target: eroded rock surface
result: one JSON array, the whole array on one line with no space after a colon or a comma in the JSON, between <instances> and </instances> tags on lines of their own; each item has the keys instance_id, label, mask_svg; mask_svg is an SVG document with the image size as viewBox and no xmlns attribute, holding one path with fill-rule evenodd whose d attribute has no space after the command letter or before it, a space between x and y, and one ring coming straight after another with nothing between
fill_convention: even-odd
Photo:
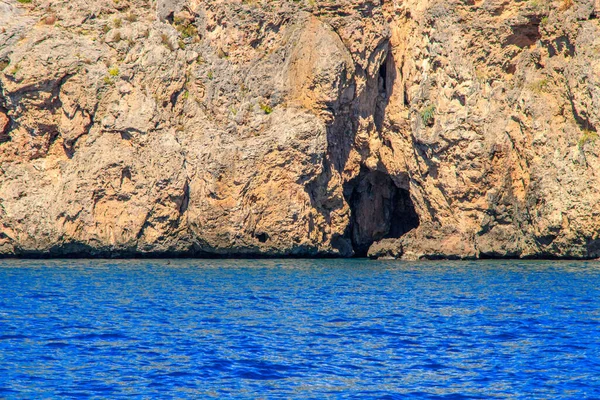
<instances>
[{"instance_id":1,"label":"eroded rock surface","mask_svg":"<svg viewBox=\"0 0 600 400\"><path fill-rule=\"evenodd\" d=\"M243 0L33 0L31 4L0 0L0 256L256 255L339 256L365 255L398 258L556 257L591 258L600 257L597 128L600 123L600 8L592 1L429 0L257 1Z\"/></svg>"}]
</instances>

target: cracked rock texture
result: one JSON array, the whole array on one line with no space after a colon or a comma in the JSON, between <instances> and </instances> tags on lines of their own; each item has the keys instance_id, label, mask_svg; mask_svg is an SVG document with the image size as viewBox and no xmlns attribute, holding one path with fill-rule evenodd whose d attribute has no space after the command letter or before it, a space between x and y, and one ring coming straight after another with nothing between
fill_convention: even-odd
<instances>
[{"instance_id":1,"label":"cracked rock texture","mask_svg":"<svg viewBox=\"0 0 600 400\"><path fill-rule=\"evenodd\" d=\"M363 256L411 259L517 257L600 258L600 165L596 140L600 119L600 2L590 0L524 1L500 0L33 0L30 4L0 0L0 256Z\"/></svg>"}]
</instances>

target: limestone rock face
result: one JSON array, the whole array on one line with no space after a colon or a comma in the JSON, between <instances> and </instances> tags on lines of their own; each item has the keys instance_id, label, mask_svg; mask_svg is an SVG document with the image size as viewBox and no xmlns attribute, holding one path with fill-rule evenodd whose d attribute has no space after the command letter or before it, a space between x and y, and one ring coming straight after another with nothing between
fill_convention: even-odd
<instances>
[{"instance_id":1,"label":"limestone rock face","mask_svg":"<svg viewBox=\"0 0 600 400\"><path fill-rule=\"evenodd\" d=\"M598 2L584 0L545 2L430 0L251 1L231 0L35 0L29 4L0 0L0 255L5 256L245 256L366 256L408 259L502 257L600 258L600 192L597 129L600 125L600 30Z\"/></svg>"},{"instance_id":2,"label":"limestone rock face","mask_svg":"<svg viewBox=\"0 0 600 400\"><path fill-rule=\"evenodd\" d=\"M175 14L183 11L186 5L187 1L185 0L157 0L156 8L157 16L160 21L164 22L168 21L173 22Z\"/></svg>"}]
</instances>

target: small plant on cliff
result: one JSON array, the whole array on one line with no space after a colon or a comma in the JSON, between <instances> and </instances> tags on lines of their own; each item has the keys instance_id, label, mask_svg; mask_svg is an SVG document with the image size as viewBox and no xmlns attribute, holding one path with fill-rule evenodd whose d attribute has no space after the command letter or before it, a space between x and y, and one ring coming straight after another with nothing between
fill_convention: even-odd
<instances>
[{"instance_id":1,"label":"small plant on cliff","mask_svg":"<svg viewBox=\"0 0 600 400\"><path fill-rule=\"evenodd\" d=\"M174 21L174 25L176 29L181 35L184 39L194 37L198 35L197 27L192 23L182 18L175 17Z\"/></svg>"},{"instance_id":2,"label":"small plant on cliff","mask_svg":"<svg viewBox=\"0 0 600 400\"><path fill-rule=\"evenodd\" d=\"M422 110L420 114L423 124L427 126L431 126L434 124L435 120L434 118L435 114L435 105L429 105Z\"/></svg>"},{"instance_id":3,"label":"small plant on cliff","mask_svg":"<svg viewBox=\"0 0 600 400\"><path fill-rule=\"evenodd\" d=\"M174 51L175 49L168 35L164 33L163 32L160 36L161 38L161 42L165 47L171 51Z\"/></svg>"},{"instance_id":4,"label":"small plant on cliff","mask_svg":"<svg viewBox=\"0 0 600 400\"><path fill-rule=\"evenodd\" d=\"M599 136L597 132L587 129L585 130L584 130L581 136L578 141L578 145L579 149L583 149L584 146L588 143L593 143L597 140Z\"/></svg>"},{"instance_id":5,"label":"small plant on cliff","mask_svg":"<svg viewBox=\"0 0 600 400\"><path fill-rule=\"evenodd\" d=\"M108 69L108 75L104 76L103 80L105 84L109 85L113 85L116 81L114 79L118 76L120 72L118 67L117 66L113 66Z\"/></svg>"},{"instance_id":6,"label":"small plant on cliff","mask_svg":"<svg viewBox=\"0 0 600 400\"><path fill-rule=\"evenodd\" d=\"M548 90L549 83L548 79L543 79L532 83L529 87L533 92L538 93L547 92Z\"/></svg>"},{"instance_id":7,"label":"small plant on cliff","mask_svg":"<svg viewBox=\"0 0 600 400\"><path fill-rule=\"evenodd\" d=\"M259 106L264 113L268 115L272 113L273 112L273 108L269 105L265 103L260 103Z\"/></svg>"},{"instance_id":8,"label":"small plant on cliff","mask_svg":"<svg viewBox=\"0 0 600 400\"><path fill-rule=\"evenodd\" d=\"M114 67L109 68L108 72L111 77L115 77L119 75L119 68L116 66L112 66Z\"/></svg>"},{"instance_id":9,"label":"small plant on cliff","mask_svg":"<svg viewBox=\"0 0 600 400\"><path fill-rule=\"evenodd\" d=\"M14 76L16 76L17 75L21 68L21 67L17 62L17 64L13 66L9 73L10 74Z\"/></svg>"},{"instance_id":10,"label":"small plant on cliff","mask_svg":"<svg viewBox=\"0 0 600 400\"><path fill-rule=\"evenodd\" d=\"M33 1L31 0L17 0L19 3L24 4L29 4Z\"/></svg>"},{"instance_id":11,"label":"small plant on cliff","mask_svg":"<svg viewBox=\"0 0 600 400\"><path fill-rule=\"evenodd\" d=\"M135 14L131 11L130 11L125 18L127 21L132 23L137 21L138 18L136 14Z\"/></svg>"},{"instance_id":12,"label":"small plant on cliff","mask_svg":"<svg viewBox=\"0 0 600 400\"><path fill-rule=\"evenodd\" d=\"M228 59L229 57L229 55L221 48L220 47L217 51L217 56L221 59Z\"/></svg>"}]
</instances>

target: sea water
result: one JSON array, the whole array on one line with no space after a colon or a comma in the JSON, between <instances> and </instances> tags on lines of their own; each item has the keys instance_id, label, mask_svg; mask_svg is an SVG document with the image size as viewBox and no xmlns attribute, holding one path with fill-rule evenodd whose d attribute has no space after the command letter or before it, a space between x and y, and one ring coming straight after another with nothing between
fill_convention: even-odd
<instances>
[{"instance_id":1,"label":"sea water","mask_svg":"<svg viewBox=\"0 0 600 400\"><path fill-rule=\"evenodd\" d=\"M452 399L471 398L568 399L600 398L600 263L543 261L407 262L357 260L54 260L36 261L0 260L0 398L273 398L316 399L339 398L411 398Z\"/></svg>"}]
</instances>

